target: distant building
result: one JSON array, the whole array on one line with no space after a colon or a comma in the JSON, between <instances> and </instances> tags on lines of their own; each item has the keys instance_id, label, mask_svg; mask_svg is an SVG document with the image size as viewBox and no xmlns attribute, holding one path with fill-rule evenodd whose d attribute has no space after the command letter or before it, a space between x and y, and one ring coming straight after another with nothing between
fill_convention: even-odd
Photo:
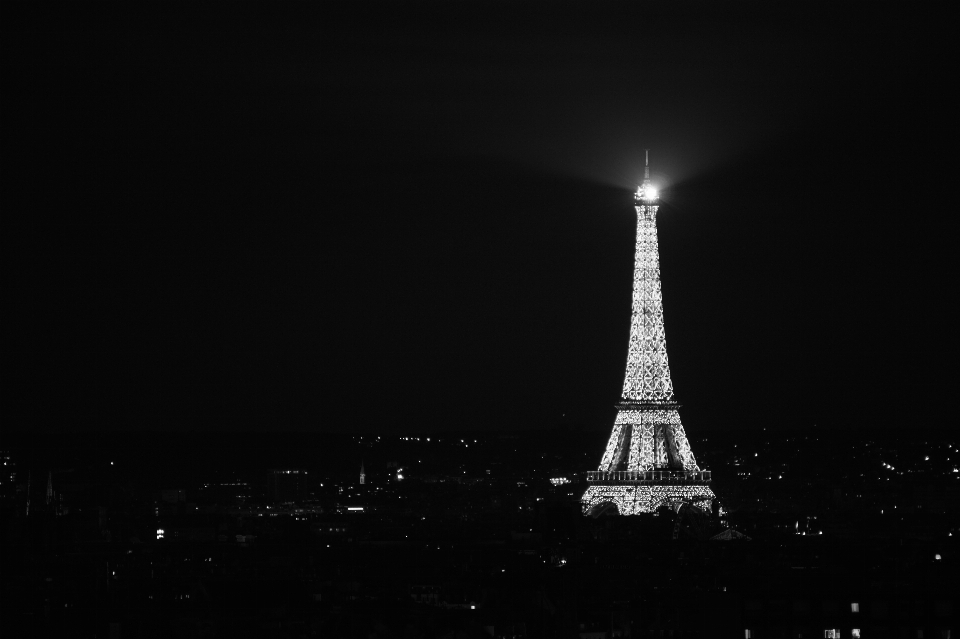
<instances>
[{"instance_id":1,"label":"distant building","mask_svg":"<svg viewBox=\"0 0 960 639\"><path fill-rule=\"evenodd\" d=\"M360 474L360 478L359 481L360 485L364 485L365 483L365 476L366 478L363 461L361 464Z\"/></svg>"},{"instance_id":2,"label":"distant building","mask_svg":"<svg viewBox=\"0 0 960 639\"><path fill-rule=\"evenodd\" d=\"M387 461L387 471L388 481L397 481L403 479L403 468L398 461Z\"/></svg>"},{"instance_id":3,"label":"distant building","mask_svg":"<svg viewBox=\"0 0 960 639\"><path fill-rule=\"evenodd\" d=\"M285 503L302 501L306 496L307 490L306 484L307 478L307 471L300 469L273 469L268 472L268 497L275 503Z\"/></svg>"},{"instance_id":4,"label":"distant building","mask_svg":"<svg viewBox=\"0 0 960 639\"><path fill-rule=\"evenodd\" d=\"M253 490L250 484L239 480L233 481L221 482L209 482L202 485L200 491L200 499L207 504L227 505L234 506L245 504L253 497Z\"/></svg>"},{"instance_id":5,"label":"distant building","mask_svg":"<svg viewBox=\"0 0 960 639\"><path fill-rule=\"evenodd\" d=\"M341 517L335 518L325 518L319 521L310 522L310 532L324 538L345 538L351 531L355 524Z\"/></svg>"},{"instance_id":6,"label":"distant building","mask_svg":"<svg viewBox=\"0 0 960 639\"><path fill-rule=\"evenodd\" d=\"M16 478L17 480L16 466L9 450L0 450L0 463L2 463L2 469L0 469L0 497L7 499L13 499L16 494Z\"/></svg>"},{"instance_id":7,"label":"distant building","mask_svg":"<svg viewBox=\"0 0 960 639\"><path fill-rule=\"evenodd\" d=\"M211 542L217 540L218 524L216 517L193 513L188 514L172 515L161 519L158 523L156 533L156 539L167 543L174 542Z\"/></svg>"}]
</instances>

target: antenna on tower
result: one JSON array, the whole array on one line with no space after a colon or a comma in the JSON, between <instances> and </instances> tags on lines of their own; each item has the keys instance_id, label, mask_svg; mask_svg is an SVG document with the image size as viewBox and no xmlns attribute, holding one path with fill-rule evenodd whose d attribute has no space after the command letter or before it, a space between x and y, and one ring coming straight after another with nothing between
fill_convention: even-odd
<instances>
[{"instance_id":1,"label":"antenna on tower","mask_svg":"<svg viewBox=\"0 0 960 639\"><path fill-rule=\"evenodd\" d=\"M657 198L657 191L651 183L649 165L649 149L645 149L645 159L644 178L641 186L639 186L635 195L635 203L639 206L655 206Z\"/></svg>"}]
</instances>

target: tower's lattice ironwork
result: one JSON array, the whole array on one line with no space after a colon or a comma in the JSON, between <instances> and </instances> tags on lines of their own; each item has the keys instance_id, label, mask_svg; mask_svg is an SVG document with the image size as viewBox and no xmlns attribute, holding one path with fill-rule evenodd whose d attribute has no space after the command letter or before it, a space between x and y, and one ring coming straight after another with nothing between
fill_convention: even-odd
<instances>
[{"instance_id":1,"label":"tower's lattice ironwork","mask_svg":"<svg viewBox=\"0 0 960 639\"><path fill-rule=\"evenodd\" d=\"M711 506L714 496L709 487L710 473L698 466L682 426L674 396L666 349L656 221L659 199L649 177L648 157L644 179L635 196L635 207L638 219L632 301L632 317L627 361L621 401L617 405L618 413L598 470L586 473L589 486L581 501L585 513L595 513L604 507L616 506L620 514L634 514L654 511L662 505L678 506L683 503L696 502L705 507Z\"/></svg>"}]
</instances>

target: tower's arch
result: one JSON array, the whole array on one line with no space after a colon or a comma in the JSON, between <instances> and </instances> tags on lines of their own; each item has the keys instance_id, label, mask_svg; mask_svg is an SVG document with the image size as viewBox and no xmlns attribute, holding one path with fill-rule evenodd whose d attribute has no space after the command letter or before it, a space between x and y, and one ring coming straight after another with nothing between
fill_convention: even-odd
<instances>
[{"instance_id":1,"label":"tower's arch","mask_svg":"<svg viewBox=\"0 0 960 639\"><path fill-rule=\"evenodd\" d=\"M621 514L617 503L610 501L604 501L593 505L586 510L585 514L596 519L602 516L617 516Z\"/></svg>"}]
</instances>

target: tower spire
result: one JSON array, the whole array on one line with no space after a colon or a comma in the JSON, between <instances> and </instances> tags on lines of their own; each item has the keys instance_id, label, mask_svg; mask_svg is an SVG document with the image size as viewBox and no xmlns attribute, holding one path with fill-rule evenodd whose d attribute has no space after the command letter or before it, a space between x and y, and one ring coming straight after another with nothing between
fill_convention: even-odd
<instances>
[{"instance_id":1,"label":"tower spire","mask_svg":"<svg viewBox=\"0 0 960 639\"><path fill-rule=\"evenodd\" d=\"M649 154L649 149L645 149L645 157L644 178L635 195L635 200L638 206L642 203L649 205L651 204L655 205L658 198L657 190L653 185L650 179Z\"/></svg>"}]
</instances>

